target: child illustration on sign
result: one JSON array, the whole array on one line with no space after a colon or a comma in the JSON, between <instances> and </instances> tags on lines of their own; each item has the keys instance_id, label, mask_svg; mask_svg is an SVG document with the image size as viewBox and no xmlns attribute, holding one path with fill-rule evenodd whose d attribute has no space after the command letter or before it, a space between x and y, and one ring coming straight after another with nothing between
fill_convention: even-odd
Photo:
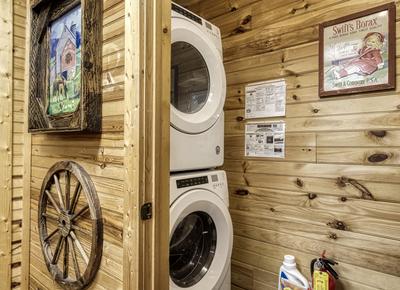
<instances>
[{"instance_id":1,"label":"child illustration on sign","mask_svg":"<svg viewBox=\"0 0 400 290\"><path fill-rule=\"evenodd\" d=\"M382 50L385 38L381 33L377 32L370 32L364 37L363 42L363 47L359 51L357 57L340 66L337 66L333 72L336 79L339 79L354 74L363 75L363 76L372 74L379 69L383 68L384 62L382 56Z\"/></svg>"}]
</instances>

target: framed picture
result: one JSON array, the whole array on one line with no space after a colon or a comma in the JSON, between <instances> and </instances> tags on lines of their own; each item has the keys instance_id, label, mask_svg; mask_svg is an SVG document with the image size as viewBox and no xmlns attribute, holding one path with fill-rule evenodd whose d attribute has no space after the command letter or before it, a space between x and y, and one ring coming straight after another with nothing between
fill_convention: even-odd
<instances>
[{"instance_id":1,"label":"framed picture","mask_svg":"<svg viewBox=\"0 0 400 290\"><path fill-rule=\"evenodd\" d=\"M396 45L395 18L396 8L394 3L391 3L321 24L319 28L319 93L320 97L324 97L380 90L391 89L395 88L395 67L396 63L395 50Z\"/></svg>"},{"instance_id":2,"label":"framed picture","mask_svg":"<svg viewBox=\"0 0 400 290\"><path fill-rule=\"evenodd\" d=\"M33 0L31 6L32 15L31 22L29 101L29 132L61 132L76 131L99 132L101 128L101 110L102 98L101 94L102 54L102 1L92 0Z\"/></svg>"}]
</instances>

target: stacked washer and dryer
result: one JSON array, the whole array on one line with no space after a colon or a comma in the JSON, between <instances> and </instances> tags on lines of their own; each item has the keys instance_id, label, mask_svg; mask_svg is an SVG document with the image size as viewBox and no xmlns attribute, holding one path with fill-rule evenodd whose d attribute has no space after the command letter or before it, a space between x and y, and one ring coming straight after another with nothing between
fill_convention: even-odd
<instances>
[{"instance_id":1,"label":"stacked washer and dryer","mask_svg":"<svg viewBox=\"0 0 400 290\"><path fill-rule=\"evenodd\" d=\"M171 172L170 185L170 289L209 290L231 290L231 258L233 235L231 218L228 210L229 202L227 181L225 171L214 169L223 164L224 148L224 116L223 109L226 91L226 78L223 63L220 32L218 28L200 17L173 2L172 6L171 108L170 143Z\"/></svg>"}]
</instances>

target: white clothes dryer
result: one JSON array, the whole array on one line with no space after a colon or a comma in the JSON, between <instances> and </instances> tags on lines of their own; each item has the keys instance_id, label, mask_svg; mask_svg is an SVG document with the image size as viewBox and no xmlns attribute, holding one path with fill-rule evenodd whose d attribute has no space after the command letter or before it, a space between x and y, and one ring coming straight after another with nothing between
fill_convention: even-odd
<instances>
[{"instance_id":1,"label":"white clothes dryer","mask_svg":"<svg viewBox=\"0 0 400 290\"><path fill-rule=\"evenodd\" d=\"M232 221L228 210L229 202L226 175L224 171L202 171L198 172L173 174L170 179L170 252L169 256L170 274L170 290L231 290L231 259L233 236Z\"/></svg>"},{"instance_id":2,"label":"white clothes dryer","mask_svg":"<svg viewBox=\"0 0 400 290\"><path fill-rule=\"evenodd\" d=\"M224 147L224 120L223 109L226 93L226 77L223 63L221 38L219 28L173 2L172 6L171 65L171 82L170 143L170 168L172 172L212 168L223 165Z\"/></svg>"}]
</instances>

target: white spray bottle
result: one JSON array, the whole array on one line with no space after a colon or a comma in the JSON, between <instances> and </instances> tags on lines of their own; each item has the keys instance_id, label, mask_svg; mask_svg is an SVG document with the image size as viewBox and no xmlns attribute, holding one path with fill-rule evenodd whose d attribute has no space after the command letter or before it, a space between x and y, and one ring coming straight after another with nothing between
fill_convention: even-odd
<instances>
[{"instance_id":1,"label":"white spray bottle","mask_svg":"<svg viewBox=\"0 0 400 290\"><path fill-rule=\"evenodd\" d=\"M279 279L279 285L278 289L281 290L287 289L294 290L305 290L309 289L309 283L307 279L300 273L296 266L295 257L291 255L285 255L283 263L280 268Z\"/></svg>"}]
</instances>

